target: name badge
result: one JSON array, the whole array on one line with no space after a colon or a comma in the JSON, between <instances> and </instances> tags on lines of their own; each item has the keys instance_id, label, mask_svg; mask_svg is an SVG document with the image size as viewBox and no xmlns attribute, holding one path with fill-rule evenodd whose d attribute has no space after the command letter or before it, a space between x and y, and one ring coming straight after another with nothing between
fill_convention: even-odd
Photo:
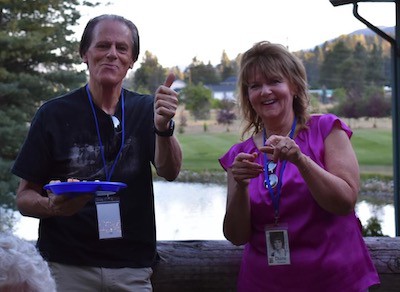
<instances>
[{"instance_id":1,"label":"name badge","mask_svg":"<svg viewBox=\"0 0 400 292\"><path fill-rule=\"evenodd\" d=\"M277 225L267 225L265 228L267 256L268 265L272 266L279 265L290 265L290 251L288 237L288 232L287 225L283 224L279 224Z\"/></svg>"},{"instance_id":2,"label":"name badge","mask_svg":"<svg viewBox=\"0 0 400 292\"><path fill-rule=\"evenodd\" d=\"M98 194L95 201L96 205L99 235L99 239L104 239L121 238L122 236L121 220L120 209L120 204L119 197L114 195L109 194L105 195Z\"/></svg>"}]
</instances>

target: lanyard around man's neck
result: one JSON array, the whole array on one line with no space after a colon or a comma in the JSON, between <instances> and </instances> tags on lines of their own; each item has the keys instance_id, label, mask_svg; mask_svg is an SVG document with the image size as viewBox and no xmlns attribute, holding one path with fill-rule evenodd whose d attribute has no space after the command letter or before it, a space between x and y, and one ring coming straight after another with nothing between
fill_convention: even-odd
<instances>
[{"instance_id":1,"label":"lanyard around man's neck","mask_svg":"<svg viewBox=\"0 0 400 292\"><path fill-rule=\"evenodd\" d=\"M106 178L106 181L110 181L115 167L118 160L122 152L123 146L124 148L125 136L125 119L124 96L124 92L122 87L121 91L121 95L122 119L121 123L122 125L122 138L121 145L119 151L114 160L110 170L108 169L105 157L104 149L101 138L98 120L90 91L89 86L87 83L86 88L86 89L91 107L96 127L99 143L101 156L102 158L104 170Z\"/></svg>"}]
</instances>

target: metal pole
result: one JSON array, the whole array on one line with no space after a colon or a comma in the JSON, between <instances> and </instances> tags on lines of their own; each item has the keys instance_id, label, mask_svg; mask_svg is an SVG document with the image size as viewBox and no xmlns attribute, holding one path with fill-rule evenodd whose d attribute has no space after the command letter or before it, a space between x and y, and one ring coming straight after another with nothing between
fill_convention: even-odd
<instances>
[{"instance_id":1,"label":"metal pole","mask_svg":"<svg viewBox=\"0 0 400 292\"><path fill-rule=\"evenodd\" d=\"M396 238L400 233L399 198L400 166L400 154L399 156L400 144L399 140L400 138L399 132L400 128L400 92L398 88L400 84L400 54L398 42L400 35L399 19L400 15L399 4L400 0L395 0L396 17L395 38L394 39L369 22L359 15L358 10L358 1L353 1L353 14L357 19L365 24L369 28L391 44L392 72L392 117L393 161L393 172L394 194L395 227ZM369 2L379 2L376 0L372 0ZM363 2L368 2L364 0Z\"/></svg>"},{"instance_id":2,"label":"metal pole","mask_svg":"<svg viewBox=\"0 0 400 292\"><path fill-rule=\"evenodd\" d=\"M400 92L398 87L400 84L400 58L398 41L400 36L400 28L399 24L400 10L399 0L396 0L395 4L396 8L396 12L395 43L391 45L392 51L392 62L393 66L392 71L392 120L393 144L393 153L394 163L393 167L394 175L394 200L395 220L396 236L400 236L400 227L399 204L399 192L400 172L399 165L400 167L399 147L400 143L399 142L400 134L399 136L400 118Z\"/></svg>"}]
</instances>

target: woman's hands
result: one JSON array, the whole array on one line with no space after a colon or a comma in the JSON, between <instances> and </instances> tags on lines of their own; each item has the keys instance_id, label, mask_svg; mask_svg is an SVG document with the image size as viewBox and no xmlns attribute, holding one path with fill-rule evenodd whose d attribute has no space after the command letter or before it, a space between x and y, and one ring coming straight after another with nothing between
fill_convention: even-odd
<instances>
[{"instance_id":1,"label":"woman's hands","mask_svg":"<svg viewBox=\"0 0 400 292\"><path fill-rule=\"evenodd\" d=\"M297 165L302 155L302 153L299 147L294 140L287 136L271 135L267 140L265 146L260 147L260 151L271 155L270 159L275 162L286 160L291 162L296 165Z\"/></svg>"},{"instance_id":2,"label":"woman's hands","mask_svg":"<svg viewBox=\"0 0 400 292\"><path fill-rule=\"evenodd\" d=\"M260 147L260 151L272 156L269 158L275 162L286 160L291 162L299 167L300 161L303 155L299 147L294 140L289 137L285 136L272 135L266 142L266 145ZM259 154L255 152L253 153L239 153L236 157L232 165L231 170L233 177L238 184L247 186L251 178L254 178L264 172L264 166L256 162L255 161Z\"/></svg>"},{"instance_id":3,"label":"woman's hands","mask_svg":"<svg viewBox=\"0 0 400 292\"><path fill-rule=\"evenodd\" d=\"M255 151L254 153L250 154L246 153L239 153L236 157L232 165L231 170L232 175L234 179L239 185L244 186L248 185L251 178L255 178L256 177L263 172L263 166L256 162L255 161L258 155Z\"/></svg>"}]
</instances>

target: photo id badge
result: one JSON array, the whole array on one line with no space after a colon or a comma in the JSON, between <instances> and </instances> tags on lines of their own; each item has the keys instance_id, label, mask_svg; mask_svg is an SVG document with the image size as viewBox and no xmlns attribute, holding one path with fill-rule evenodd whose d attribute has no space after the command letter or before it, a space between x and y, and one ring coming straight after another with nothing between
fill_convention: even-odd
<instances>
[{"instance_id":1,"label":"photo id badge","mask_svg":"<svg viewBox=\"0 0 400 292\"><path fill-rule=\"evenodd\" d=\"M99 235L99 239L103 239L120 238L122 237L121 225L121 221L119 201L119 196L110 196L96 196L96 205Z\"/></svg>"},{"instance_id":2,"label":"photo id badge","mask_svg":"<svg viewBox=\"0 0 400 292\"><path fill-rule=\"evenodd\" d=\"M266 243L266 249L269 266L278 265L290 265L290 253L288 237L288 230L287 225L283 224L279 224L277 225L268 225L265 227Z\"/></svg>"}]
</instances>

